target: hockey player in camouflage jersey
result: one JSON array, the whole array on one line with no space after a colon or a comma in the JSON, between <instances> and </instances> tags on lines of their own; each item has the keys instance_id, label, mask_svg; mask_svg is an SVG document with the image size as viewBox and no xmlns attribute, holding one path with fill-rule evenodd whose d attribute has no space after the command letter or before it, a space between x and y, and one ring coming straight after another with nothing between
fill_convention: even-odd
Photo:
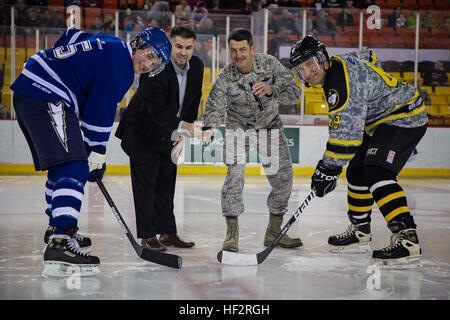
<instances>
[{"instance_id":1,"label":"hockey player in camouflage jersey","mask_svg":"<svg viewBox=\"0 0 450 320\"><path fill-rule=\"evenodd\" d=\"M237 251L239 236L238 216L244 211L243 195L245 162L251 145L257 148L267 177L272 188L267 200L269 211L269 223L263 245L270 245L281 230L284 215L287 209L293 181L293 173L290 153L280 117L278 112L279 104L296 104L300 96L300 90L290 72L275 57L264 54L255 54L252 35L248 30L238 28L231 32L228 40L232 62L226 66L215 82L207 100L203 119L205 126L217 129L226 114L226 130L223 157L228 168L226 177L222 190L222 212L227 224L227 233L222 250ZM279 243L281 247L291 248L302 246L300 238L293 239L285 235Z\"/></svg>"},{"instance_id":2,"label":"hockey player in camouflage jersey","mask_svg":"<svg viewBox=\"0 0 450 320\"><path fill-rule=\"evenodd\" d=\"M383 265L390 264L386 261L395 261L395 266L403 266L404 257L408 262L407 266L419 266L421 251L416 232L416 225L408 207L405 193L398 183L396 177L407 161L413 150L425 133L428 120L423 102L418 92L413 86L400 81L383 71L375 55L371 50L367 50L336 56L329 58L325 46L315 37L308 36L295 44L291 51L290 59L295 75L308 86L322 86L329 105L329 137L323 157L319 162L313 175L311 186L315 191L317 196L322 197L333 190L344 165L348 164L346 175L348 183L348 214L351 224L346 232L330 237L328 241L332 252L365 252L370 250L369 243L371 239L370 223L372 206L376 202L392 233L391 244L383 249L373 251L372 257Z\"/></svg>"}]
</instances>

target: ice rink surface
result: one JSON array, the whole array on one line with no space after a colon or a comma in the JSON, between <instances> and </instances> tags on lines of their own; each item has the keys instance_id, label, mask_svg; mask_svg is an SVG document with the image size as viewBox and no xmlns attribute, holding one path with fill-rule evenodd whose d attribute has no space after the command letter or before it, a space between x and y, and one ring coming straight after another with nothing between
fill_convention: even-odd
<instances>
[{"instance_id":1,"label":"ice rink surface","mask_svg":"<svg viewBox=\"0 0 450 320\"><path fill-rule=\"evenodd\" d=\"M41 277L43 265L43 238L48 220L45 214L44 187L46 176L0 176L0 299L90 299L213 300L289 300L312 299L376 300L383 299L450 299L450 181L445 179L399 179L408 197L408 204L414 216L423 252L423 268L416 270L373 270L370 253L341 255L328 253L327 239L332 234L344 232L348 225L345 178L341 178L336 190L324 198L315 198L287 233L292 236L300 236L304 243L303 247L295 249L276 248L260 266L226 266L217 262L216 257L225 237L226 227L220 208L220 193L224 176L179 176L176 185L175 212L179 234L185 239L197 243L192 249L179 249L169 248L168 252L180 255L183 259L183 266L179 271L144 261L137 256L96 184L88 183L79 222L80 233L91 237L93 241L92 253L101 258L100 273L93 277L66 279L50 279ZM240 253L256 253L264 250L263 239L268 220L266 201L270 188L265 177L247 177L244 192L246 212L240 216ZM126 176L106 176L103 182L134 235L136 229L130 178ZM388 246L390 233L376 205L372 215L372 250ZM309 193L309 178L296 177L284 224Z\"/></svg>"}]
</instances>

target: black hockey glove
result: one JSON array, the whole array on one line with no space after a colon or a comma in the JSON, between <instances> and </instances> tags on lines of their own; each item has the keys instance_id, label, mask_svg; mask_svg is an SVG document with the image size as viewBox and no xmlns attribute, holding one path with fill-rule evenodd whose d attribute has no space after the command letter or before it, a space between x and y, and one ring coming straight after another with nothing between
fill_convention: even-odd
<instances>
[{"instance_id":1,"label":"black hockey glove","mask_svg":"<svg viewBox=\"0 0 450 320\"><path fill-rule=\"evenodd\" d=\"M312 177L311 188L315 192L318 197L322 197L335 189L339 176L342 171L342 167L334 168L329 168L323 164L323 160L320 160L317 165L316 169Z\"/></svg>"}]
</instances>

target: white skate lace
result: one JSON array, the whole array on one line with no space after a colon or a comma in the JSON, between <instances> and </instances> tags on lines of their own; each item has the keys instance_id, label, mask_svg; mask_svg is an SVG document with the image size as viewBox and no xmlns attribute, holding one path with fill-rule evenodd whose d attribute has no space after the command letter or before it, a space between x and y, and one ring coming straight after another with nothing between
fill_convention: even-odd
<instances>
[{"instance_id":1,"label":"white skate lace","mask_svg":"<svg viewBox=\"0 0 450 320\"><path fill-rule=\"evenodd\" d=\"M354 232L355 228L353 224L350 224L345 232L342 233L335 236L337 238L342 238L350 236L353 232Z\"/></svg>"},{"instance_id":2,"label":"white skate lace","mask_svg":"<svg viewBox=\"0 0 450 320\"><path fill-rule=\"evenodd\" d=\"M386 252L392 251L401 245L402 236L398 233L393 233L391 236L391 244L385 248L381 249Z\"/></svg>"},{"instance_id":3,"label":"white skate lace","mask_svg":"<svg viewBox=\"0 0 450 320\"><path fill-rule=\"evenodd\" d=\"M83 241L84 239L85 238L81 235L77 233L78 234L75 234L74 238L78 241Z\"/></svg>"},{"instance_id":4,"label":"white skate lace","mask_svg":"<svg viewBox=\"0 0 450 320\"><path fill-rule=\"evenodd\" d=\"M66 235L53 235L49 237L49 241L53 239L54 238L66 239L68 244L69 249L70 249L75 253L79 255L85 256L89 256L87 254L80 251L80 247L76 239L74 238L72 238Z\"/></svg>"}]
</instances>

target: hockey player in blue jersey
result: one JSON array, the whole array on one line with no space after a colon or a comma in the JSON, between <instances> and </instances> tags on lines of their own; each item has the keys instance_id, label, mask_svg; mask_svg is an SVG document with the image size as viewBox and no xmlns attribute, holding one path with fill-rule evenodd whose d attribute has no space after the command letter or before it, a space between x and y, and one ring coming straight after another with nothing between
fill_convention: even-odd
<instances>
[{"instance_id":1,"label":"hockey player in blue jersey","mask_svg":"<svg viewBox=\"0 0 450 320\"><path fill-rule=\"evenodd\" d=\"M48 205L46 212L49 217L49 225L43 240L48 243L44 255L44 276L66 275L67 265L79 267L81 275L90 275L98 273L99 258L89 255L91 242L89 238L79 235L77 224L83 199L85 182L102 178L106 167L106 148L115 117L117 105L133 83L134 74L148 73L151 77L162 71L171 58L171 45L163 30L151 27L142 30L130 44L108 34L90 34L74 28L67 29L56 42L53 48L41 51L29 58L21 74L11 86L14 93L13 101L18 123L24 134L32 154L36 171L48 171L45 189L45 198Z\"/></svg>"}]
</instances>

